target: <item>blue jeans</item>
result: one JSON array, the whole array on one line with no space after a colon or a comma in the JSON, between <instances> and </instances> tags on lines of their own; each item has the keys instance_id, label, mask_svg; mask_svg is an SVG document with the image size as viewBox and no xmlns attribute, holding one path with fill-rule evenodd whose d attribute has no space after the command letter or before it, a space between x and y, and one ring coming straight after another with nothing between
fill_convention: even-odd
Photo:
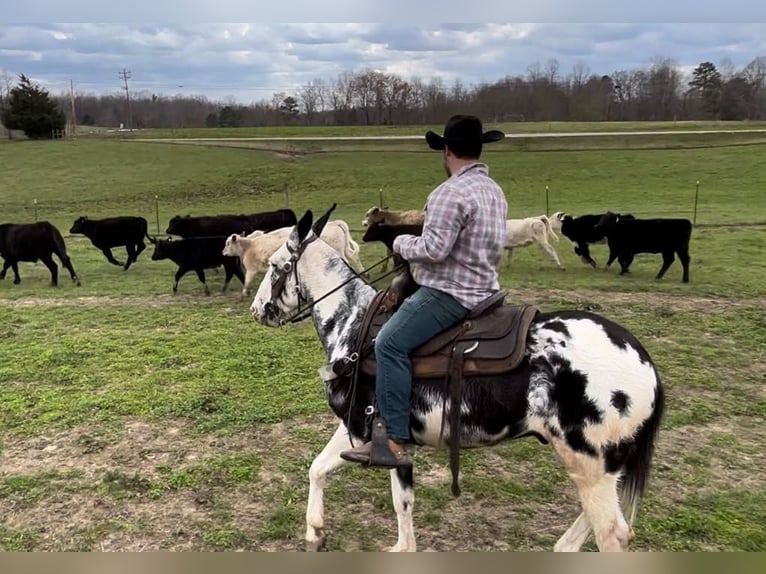
<instances>
[{"instance_id":1,"label":"blue jeans","mask_svg":"<svg viewBox=\"0 0 766 574\"><path fill-rule=\"evenodd\" d=\"M400 307L381 329L375 341L375 353L377 365L376 394L379 411L385 421L389 438L402 442L410 439L409 422L411 407L412 371L409 353L438 333L455 325L468 314L468 310L449 294L426 287L420 287L415 293L404 301Z\"/></svg>"}]
</instances>

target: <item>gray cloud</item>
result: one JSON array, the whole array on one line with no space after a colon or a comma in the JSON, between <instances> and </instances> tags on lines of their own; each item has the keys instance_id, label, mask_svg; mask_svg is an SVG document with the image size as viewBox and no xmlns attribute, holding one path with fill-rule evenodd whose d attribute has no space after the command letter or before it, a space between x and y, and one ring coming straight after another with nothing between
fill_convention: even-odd
<instances>
[{"instance_id":1,"label":"gray cloud","mask_svg":"<svg viewBox=\"0 0 766 574\"><path fill-rule=\"evenodd\" d=\"M766 24L565 24L484 24L470 23L434 24L326 23L304 24L185 24L179 25L107 23L81 24L0 25L0 68L12 74L25 73L55 92L67 90L71 78L80 92L114 93L121 89L117 73L124 67L131 70L133 89L169 94L181 93L200 94L216 99L231 95L244 102L271 98L272 92L293 90L315 78L334 80L340 72L370 68L408 78L414 76L427 80L438 75L448 83L458 79L469 85L526 73L529 67L556 58L564 76L578 63L599 74L649 65L655 56L669 57L687 69L707 59L719 64L726 57L738 68L766 52Z\"/></svg>"}]
</instances>

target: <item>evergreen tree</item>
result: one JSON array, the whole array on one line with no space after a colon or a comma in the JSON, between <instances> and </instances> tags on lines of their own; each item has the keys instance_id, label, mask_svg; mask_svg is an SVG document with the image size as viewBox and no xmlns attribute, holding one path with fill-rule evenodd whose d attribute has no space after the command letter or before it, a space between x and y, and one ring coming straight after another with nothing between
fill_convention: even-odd
<instances>
[{"instance_id":1,"label":"evergreen tree","mask_svg":"<svg viewBox=\"0 0 766 574\"><path fill-rule=\"evenodd\" d=\"M722 80L721 75L714 64L710 62L703 62L693 70L693 79L688 83L691 87L697 90L701 98L703 109L712 117L717 119L720 112Z\"/></svg>"},{"instance_id":2,"label":"evergreen tree","mask_svg":"<svg viewBox=\"0 0 766 574\"><path fill-rule=\"evenodd\" d=\"M23 130L27 137L35 139L52 138L53 130L63 130L66 122L65 115L56 101L52 99L47 91L30 81L26 76L22 74L18 85L11 90L9 96L4 103L2 111L2 122L8 129Z\"/></svg>"}]
</instances>

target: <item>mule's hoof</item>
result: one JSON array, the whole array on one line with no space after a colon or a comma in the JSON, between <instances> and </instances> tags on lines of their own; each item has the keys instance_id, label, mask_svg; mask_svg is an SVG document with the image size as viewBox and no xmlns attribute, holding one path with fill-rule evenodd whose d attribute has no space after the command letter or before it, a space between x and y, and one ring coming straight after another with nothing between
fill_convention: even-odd
<instances>
[{"instance_id":1,"label":"mule's hoof","mask_svg":"<svg viewBox=\"0 0 766 574\"><path fill-rule=\"evenodd\" d=\"M324 536L320 536L316 541L305 541L305 548L306 552L321 552L325 550L326 539Z\"/></svg>"}]
</instances>

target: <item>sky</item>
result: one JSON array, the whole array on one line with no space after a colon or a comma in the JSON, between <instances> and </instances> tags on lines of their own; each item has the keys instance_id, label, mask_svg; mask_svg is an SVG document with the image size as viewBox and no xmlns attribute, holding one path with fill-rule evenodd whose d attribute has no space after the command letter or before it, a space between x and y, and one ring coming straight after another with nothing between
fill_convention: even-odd
<instances>
[{"instance_id":1,"label":"sky","mask_svg":"<svg viewBox=\"0 0 766 574\"><path fill-rule=\"evenodd\" d=\"M270 101L275 92L291 93L314 79L333 80L340 73L371 69L408 79L418 77L426 81L439 76L448 86L458 78L466 85L493 82L507 75L525 74L530 66L556 59L564 76L578 63L598 75L649 66L655 57L669 57L687 72L704 60L719 64L726 60L741 68L756 57L766 55L766 23L555 23L465 23L459 24L335 23L209 23L156 24L136 23L44 24L0 23L0 69L14 82L22 72L55 94L69 90L70 79L77 93L123 93L119 72L129 70L131 93L202 95L220 101L232 98L239 102Z\"/></svg>"}]
</instances>

